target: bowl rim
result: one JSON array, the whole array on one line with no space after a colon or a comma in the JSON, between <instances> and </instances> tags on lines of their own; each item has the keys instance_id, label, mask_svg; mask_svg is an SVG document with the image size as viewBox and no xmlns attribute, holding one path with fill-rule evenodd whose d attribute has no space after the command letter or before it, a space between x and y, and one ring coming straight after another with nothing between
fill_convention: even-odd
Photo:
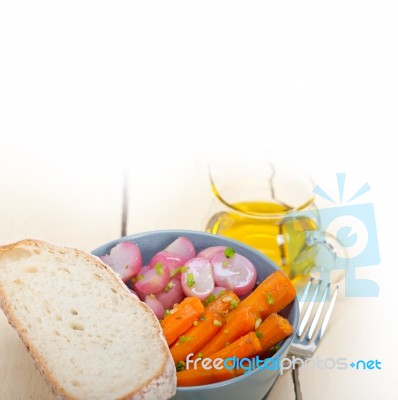
<instances>
[{"instance_id":1,"label":"bowl rim","mask_svg":"<svg viewBox=\"0 0 398 400\"><path fill-rule=\"evenodd\" d=\"M191 235L195 235L207 237L217 237L217 240L225 240L232 244L238 245L238 247L241 247L263 259L271 266L274 271L281 270L276 264L276 263L259 251L239 241L223 236L201 231L182 229L163 229L161 230L156 230L146 231L124 236L105 243L90 252L90 253L97 256L106 249L114 246L119 243L158 234L173 234L178 236ZM229 379L225 381L204 385L200 385L183 387L177 387L177 391L184 393L194 390L211 390L230 385L234 383L238 383L266 369L255 368L249 372L237 377ZM299 307L297 293L292 303L293 318L292 325L294 330L292 334L284 340L280 348L272 357L280 357L286 353L293 339L295 333L298 327L299 317Z\"/></svg>"}]
</instances>

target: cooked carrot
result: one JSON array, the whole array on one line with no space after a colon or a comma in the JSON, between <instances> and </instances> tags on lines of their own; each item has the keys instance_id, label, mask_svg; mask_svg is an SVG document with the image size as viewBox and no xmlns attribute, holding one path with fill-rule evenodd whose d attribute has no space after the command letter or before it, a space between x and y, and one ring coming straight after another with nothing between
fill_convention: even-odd
<instances>
[{"instance_id":1,"label":"cooked carrot","mask_svg":"<svg viewBox=\"0 0 398 400\"><path fill-rule=\"evenodd\" d=\"M199 317L204 313L204 307L201 301L196 297L187 297L173 309L170 314L161 321L161 325L168 345L172 344L177 338L185 333L189 329L190 329L194 321L199 319Z\"/></svg>"},{"instance_id":2,"label":"cooked carrot","mask_svg":"<svg viewBox=\"0 0 398 400\"><path fill-rule=\"evenodd\" d=\"M288 320L279 315L274 313L264 320L255 332L260 341L263 353L273 346L293 333L293 328Z\"/></svg>"},{"instance_id":3,"label":"cooked carrot","mask_svg":"<svg viewBox=\"0 0 398 400\"><path fill-rule=\"evenodd\" d=\"M185 361L188 354L195 353L211 339L222 326L224 319L219 313L210 310L205 312L204 316L194 323L194 326L192 327L173 344L170 350L175 363L179 361Z\"/></svg>"},{"instance_id":4,"label":"cooked carrot","mask_svg":"<svg viewBox=\"0 0 398 400\"><path fill-rule=\"evenodd\" d=\"M273 313L279 312L293 300L295 296L295 289L292 283L286 275L281 271L276 271L263 280L258 286L249 296L245 298L235 310L228 314L227 319L232 318L234 314L238 312L241 307L250 306L262 316L260 317L264 320Z\"/></svg>"},{"instance_id":5,"label":"cooked carrot","mask_svg":"<svg viewBox=\"0 0 398 400\"><path fill-rule=\"evenodd\" d=\"M211 310L219 313L224 316L229 312L236 308L239 305L240 301L239 297L233 292L225 289L224 293L220 294L213 301L209 302L205 308L206 312Z\"/></svg>"},{"instance_id":6,"label":"cooked carrot","mask_svg":"<svg viewBox=\"0 0 398 400\"><path fill-rule=\"evenodd\" d=\"M255 332L250 332L245 335L241 337L226 347L208 356L209 358L214 359L218 358L225 359L235 357L239 359L247 358L251 356L260 353L262 348L260 341Z\"/></svg>"},{"instance_id":7,"label":"cooked carrot","mask_svg":"<svg viewBox=\"0 0 398 400\"><path fill-rule=\"evenodd\" d=\"M242 308L229 319L221 329L207 344L200 348L197 357L205 357L223 348L242 336L255 329L256 323L260 319L259 314L254 312L250 306Z\"/></svg>"},{"instance_id":8,"label":"cooked carrot","mask_svg":"<svg viewBox=\"0 0 398 400\"><path fill-rule=\"evenodd\" d=\"M233 378L236 374L234 369L229 370L223 366L219 369L214 368L206 369L200 366L196 368L192 368L178 372L177 373L177 386L181 387L184 386L193 386L209 384L219 382Z\"/></svg>"}]
</instances>

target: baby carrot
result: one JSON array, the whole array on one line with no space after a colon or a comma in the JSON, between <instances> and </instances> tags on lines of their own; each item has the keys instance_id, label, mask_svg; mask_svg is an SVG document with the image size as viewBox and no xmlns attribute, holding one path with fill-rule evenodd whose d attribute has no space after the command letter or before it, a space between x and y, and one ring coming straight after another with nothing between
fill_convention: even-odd
<instances>
[{"instance_id":1,"label":"baby carrot","mask_svg":"<svg viewBox=\"0 0 398 400\"><path fill-rule=\"evenodd\" d=\"M264 320L255 332L260 341L262 349L262 352L264 352L273 346L293 333L293 328L288 320L274 313L269 316L266 320Z\"/></svg>"},{"instance_id":2,"label":"baby carrot","mask_svg":"<svg viewBox=\"0 0 398 400\"><path fill-rule=\"evenodd\" d=\"M193 386L202 385L219 382L230 379L235 377L235 369L228 369L223 366L219 368L213 368L206 369L199 365L198 368L193 368L184 370L177 373L177 386L181 387L184 386Z\"/></svg>"},{"instance_id":3,"label":"baby carrot","mask_svg":"<svg viewBox=\"0 0 398 400\"><path fill-rule=\"evenodd\" d=\"M204 313L204 307L201 301L196 297L187 297L173 309L170 314L161 321L161 325L168 345L172 344L177 338L185 333L189 329L190 329L194 321L198 319Z\"/></svg>"},{"instance_id":4,"label":"baby carrot","mask_svg":"<svg viewBox=\"0 0 398 400\"><path fill-rule=\"evenodd\" d=\"M197 357L207 357L208 355L218 351L242 336L255 329L257 323L261 321L258 313L253 312L253 309L249 306L240 308L239 312L235 313L223 326L218 333L217 332L210 341L199 350Z\"/></svg>"},{"instance_id":5,"label":"baby carrot","mask_svg":"<svg viewBox=\"0 0 398 400\"><path fill-rule=\"evenodd\" d=\"M251 356L260 353L262 348L260 341L255 332L250 332L245 335L241 337L226 347L208 356L209 358L214 359L218 358L225 359L235 357L239 359L247 358Z\"/></svg>"},{"instance_id":6,"label":"baby carrot","mask_svg":"<svg viewBox=\"0 0 398 400\"><path fill-rule=\"evenodd\" d=\"M259 284L257 288L247 297L241 302L237 309L228 314L227 319L231 318L235 313L239 312L239 308L246 306L250 306L261 315L262 320L267 318L270 314L278 312L290 303L295 298L295 289L292 283L286 275L281 271L275 271Z\"/></svg>"},{"instance_id":7,"label":"baby carrot","mask_svg":"<svg viewBox=\"0 0 398 400\"><path fill-rule=\"evenodd\" d=\"M229 312L234 309L239 305L240 301L239 297L233 292L229 290L225 290L224 293L219 294L215 299L207 304L205 308L206 311L212 310L221 314L221 315L225 315Z\"/></svg>"},{"instance_id":8,"label":"baby carrot","mask_svg":"<svg viewBox=\"0 0 398 400\"><path fill-rule=\"evenodd\" d=\"M195 353L211 339L221 327L224 319L219 313L209 310L198 321L194 322L194 326L192 327L171 346L170 350L175 363L179 361L185 361L188 354Z\"/></svg>"}]
</instances>

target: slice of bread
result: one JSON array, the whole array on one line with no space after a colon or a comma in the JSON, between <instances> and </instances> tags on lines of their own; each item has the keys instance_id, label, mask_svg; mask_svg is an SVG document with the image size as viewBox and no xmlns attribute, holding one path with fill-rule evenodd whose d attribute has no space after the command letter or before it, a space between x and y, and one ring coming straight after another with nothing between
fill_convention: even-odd
<instances>
[{"instance_id":1,"label":"slice of bread","mask_svg":"<svg viewBox=\"0 0 398 400\"><path fill-rule=\"evenodd\" d=\"M176 374L174 364L157 319L149 308L133 296L116 274L96 257L78 250L56 246L38 240L26 240L0 247L0 305L8 318L10 324L15 327L38 367L59 399L100 400L123 399L168 399L176 393Z\"/></svg>"}]
</instances>

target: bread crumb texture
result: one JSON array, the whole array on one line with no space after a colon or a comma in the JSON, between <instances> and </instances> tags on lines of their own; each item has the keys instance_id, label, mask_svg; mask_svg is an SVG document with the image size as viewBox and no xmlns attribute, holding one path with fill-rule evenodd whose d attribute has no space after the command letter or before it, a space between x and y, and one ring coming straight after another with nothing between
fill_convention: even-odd
<instances>
[{"instance_id":1,"label":"bread crumb texture","mask_svg":"<svg viewBox=\"0 0 398 400\"><path fill-rule=\"evenodd\" d=\"M72 249L60 248L39 241L24 241L0 249L0 293L3 308L12 325L16 327L39 367L61 397L73 399L158 399L171 397L175 391L175 374L174 367L157 321L145 305L134 299L121 281L106 267L93 256Z\"/></svg>"}]
</instances>

